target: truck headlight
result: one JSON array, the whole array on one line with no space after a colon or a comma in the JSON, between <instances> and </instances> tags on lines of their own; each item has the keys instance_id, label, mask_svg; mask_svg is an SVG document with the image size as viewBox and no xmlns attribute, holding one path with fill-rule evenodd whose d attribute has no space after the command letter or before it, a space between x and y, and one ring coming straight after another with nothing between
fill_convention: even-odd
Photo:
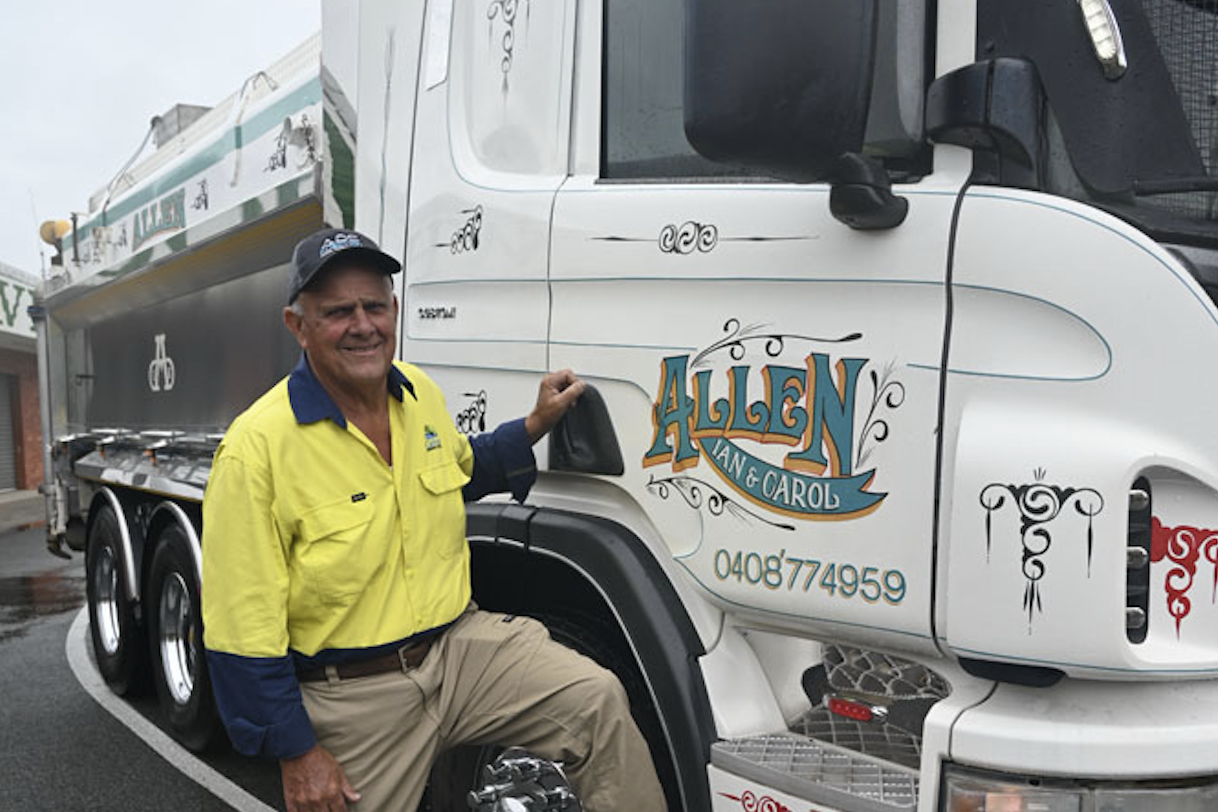
<instances>
[{"instance_id":1,"label":"truck headlight","mask_svg":"<svg viewBox=\"0 0 1218 812\"><path fill-rule=\"evenodd\" d=\"M945 774L944 809L948 812L1082 812L1084 791L1078 788L1045 786L1041 781L1008 779L961 771L949 767Z\"/></svg>"},{"instance_id":2,"label":"truck headlight","mask_svg":"<svg viewBox=\"0 0 1218 812\"><path fill-rule=\"evenodd\" d=\"M1028 778L970 771L948 766L944 773L944 793L940 809L946 812L1208 812L1218 809L1218 778L1204 781L1162 781L1139 783L1108 783Z\"/></svg>"}]
</instances>

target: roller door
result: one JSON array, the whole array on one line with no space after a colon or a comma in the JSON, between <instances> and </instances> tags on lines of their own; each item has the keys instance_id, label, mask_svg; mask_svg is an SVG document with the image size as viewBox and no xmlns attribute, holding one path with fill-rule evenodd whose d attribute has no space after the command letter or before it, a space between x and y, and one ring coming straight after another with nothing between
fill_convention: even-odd
<instances>
[{"instance_id":1,"label":"roller door","mask_svg":"<svg viewBox=\"0 0 1218 812\"><path fill-rule=\"evenodd\" d=\"M12 376L0 374L0 492L16 489L16 458L14 417L12 407L15 382Z\"/></svg>"}]
</instances>

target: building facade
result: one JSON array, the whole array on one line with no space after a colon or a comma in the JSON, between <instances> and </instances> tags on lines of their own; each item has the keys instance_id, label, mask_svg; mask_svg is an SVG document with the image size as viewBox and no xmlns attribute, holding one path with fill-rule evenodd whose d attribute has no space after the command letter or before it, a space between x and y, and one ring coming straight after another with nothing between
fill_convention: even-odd
<instances>
[{"instance_id":1,"label":"building facade","mask_svg":"<svg viewBox=\"0 0 1218 812\"><path fill-rule=\"evenodd\" d=\"M0 264L0 492L16 489L35 489L41 481L43 474L35 328L26 309L33 303L36 281L33 277L10 266Z\"/></svg>"}]
</instances>

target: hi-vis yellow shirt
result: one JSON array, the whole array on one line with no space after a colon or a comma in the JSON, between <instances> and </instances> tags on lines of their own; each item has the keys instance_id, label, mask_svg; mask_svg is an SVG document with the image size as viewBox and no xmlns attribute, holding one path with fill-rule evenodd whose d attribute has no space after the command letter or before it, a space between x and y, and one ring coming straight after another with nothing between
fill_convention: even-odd
<instances>
[{"instance_id":1,"label":"hi-vis yellow shirt","mask_svg":"<svg viewBox=\"0 0 1218 812\"><path fill-rule=\"evenodd\" d=\"M476 451L480 478L496 483L473 495L509 488L522 499L535 475L530 444L519 420L471 442L456 431L439 388L415 366L395 363L387 382L392 451L392 467L354 424L347 422L303 360L293 373L265 394L232 424L216 453L204 500L202 604L206 645L219 709L239 750L286 758L312 746L312 732L300 703L293 663L337 662L365 657L456 620L470 600L469 553L466 540L463 489L475 474ZM484 456L498 469L488 477Z\"/></svg>"}]
</instances>

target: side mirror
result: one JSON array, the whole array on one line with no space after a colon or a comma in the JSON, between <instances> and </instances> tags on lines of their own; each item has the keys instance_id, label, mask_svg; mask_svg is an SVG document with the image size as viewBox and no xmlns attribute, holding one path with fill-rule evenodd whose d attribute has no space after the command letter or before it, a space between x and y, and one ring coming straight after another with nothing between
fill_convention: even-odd
<instances>
[{"instance_id":1,"label":"side mirror","mask_svg":"<svg viewBox=\"0 0 1218 812\"><path fill-rule=\"evenodd\" d=\"M685 0L685 131L692 146L707 158L776 177L805 182L825 179L830 163L843 153L862 150L873 78L878 14L876 0L767 0L763 3L748 3L737 0Z\"/></svg>"}]
</instances>

